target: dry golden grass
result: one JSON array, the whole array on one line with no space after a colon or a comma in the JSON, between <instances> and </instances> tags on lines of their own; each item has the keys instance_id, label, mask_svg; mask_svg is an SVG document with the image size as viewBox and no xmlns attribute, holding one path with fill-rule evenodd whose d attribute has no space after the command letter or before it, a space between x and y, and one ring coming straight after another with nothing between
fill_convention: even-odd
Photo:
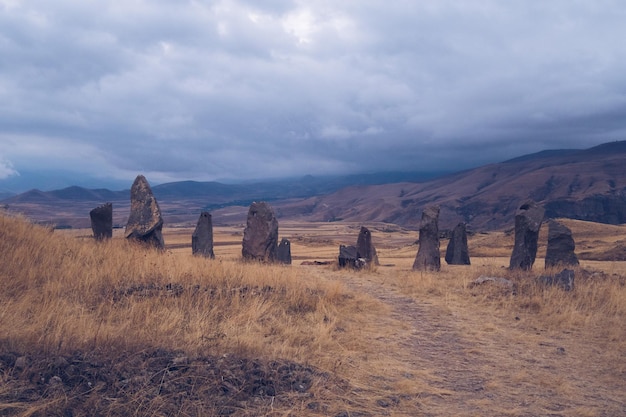
<instances>
[{"instance_id":1,"label":"dry golden grass","mask_svg":"<svg viewBox=\"0 0 626 417\"><path fill-rule=\"evenodd\" d=\"M165 229L166 252L149 251L126 242L117 230L111 242L95 243L86 231L50 231L21 220L0 215L0 281L0 353L13 352L26 356L70 357L77 350L116 359L160 349L188 357L245 358L263 361L287 361L315 368L312 386L304 392L286 393L275 398L255 397L231 410L236 415L494 415L521 416L544 415L596 416L625 415L624 383L626 374L626 263L583 260L577 271L576 290L570 293L537 285L535 277L542 272L543 259L537 259L534 273L513 273L506 270L514 236L501 232L474 235L470 240L472 267L443 265L440 273L411 272L417 234L391 225L369 224L382 266L364 272L339 270L334 266L300 266L301 261L335 260L338 244L354 244L360 225L341 223L307 224L281 223L281 235L292 240L293 267L240 263L242 228L215 227L215 261L190 256L190 228ZM15 369L0 370L0 415L43 415L60 413L74 403L59 395L42 396L35 401L10 397ZM622 227L570 221L576 239L609 249L619 243ZM135 402L122 408L118 401L107 405L105 414L170 415L163 404L173 397L135 394ZM471 288L469 284L481 275L509 278L517 284L516 294L491 284ZM210 415L216 411L193 412L181 403L177 415Z\"/></svg>"}]
</instances>

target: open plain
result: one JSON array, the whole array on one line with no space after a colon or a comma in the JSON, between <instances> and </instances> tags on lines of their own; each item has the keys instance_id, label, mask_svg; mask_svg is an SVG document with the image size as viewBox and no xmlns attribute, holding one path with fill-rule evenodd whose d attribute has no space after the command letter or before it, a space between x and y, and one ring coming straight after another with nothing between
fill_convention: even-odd
<instances>
[{"instance_id":1,"label":"open plain","mask_svg":"<svg viewBox=\"0 0 626 417\"><path fill-rule=\"evenodd\" d=\"M191 256L191 227L164 228L166 250L161 253L127 243L118 228L110 242L94 243L90 230L54 230L37 227L19 218L1 216L0 230L2 291L0 301L0 415L236 415L301 416L626 416L626 264L623 260L626 227L563 219L573 231L581 264L576 270L576 289L571 292L539 285L536 279L543 271L547 227L541 231L538 258L531 273L506 270L514 239L511 230L470 235L471 266L443 266L438 274L410 270L417 251L417 233L392 224L368 223L382 265L364 271L340 270L335 264L339 244L354 244L361 224L280 222L280 237L291 239L293 264L287 267L240 262L243 226L214 227L215 261ZM470 284L480 276L508 278L516 287ZM442 259L448 241L441 240Z\"/></svg>"}]
</instances>

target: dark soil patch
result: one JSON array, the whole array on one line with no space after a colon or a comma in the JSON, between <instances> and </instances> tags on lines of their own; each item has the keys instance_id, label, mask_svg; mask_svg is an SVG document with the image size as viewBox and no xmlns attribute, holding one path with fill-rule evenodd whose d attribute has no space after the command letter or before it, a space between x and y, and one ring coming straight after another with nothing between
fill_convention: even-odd
<instances>
[{"instance_id":1,"label":"dark soil patch","mask_svg":"<svg viewBox=\"0 0 626 417\"><path fill-rule=\"evenodd\" d=\"M155 349L134 353L125 353L112 357L96 353L76 352L70 355L54 356L43 354L24 355L16 352L0 354L0 415L15 416L27 413L32 416L72 416L95 415L119 416L136 415L182 415L186 416L227 415L262 415L277 409L289 408L297 401L306 403L311 396L309 390L315 381L326 379L330 377L309 367L287 361L262 361L231 356L190 358L179 352Z\"/></svg>"}]
</instances>

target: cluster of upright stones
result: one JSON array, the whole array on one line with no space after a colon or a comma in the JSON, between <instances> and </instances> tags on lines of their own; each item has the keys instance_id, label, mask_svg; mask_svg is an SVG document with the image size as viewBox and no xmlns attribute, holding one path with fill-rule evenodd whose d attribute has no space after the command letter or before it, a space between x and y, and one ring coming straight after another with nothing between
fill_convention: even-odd
<instances>
[{"instance_id":1,"label":"cluster of upright stones","mask_svg":"<svg viewBox=\"0 0 626 417\"><path fill-rule=\"evenodd\" d=\"M356 246L350 245L351 246L340 245L339 249L338 264L340 268L349 267L359 269L373 265L379 265L377 253L372 241L372 236L370 230L366 227L362 226L357 239Z\"/></svg>"}]
</instances>

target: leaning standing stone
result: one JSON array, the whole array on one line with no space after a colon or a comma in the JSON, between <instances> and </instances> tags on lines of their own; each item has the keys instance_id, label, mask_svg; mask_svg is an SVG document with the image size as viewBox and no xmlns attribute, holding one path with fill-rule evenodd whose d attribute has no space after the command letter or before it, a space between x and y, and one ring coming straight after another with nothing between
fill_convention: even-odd
<instances>
[{"instance_id":1,"label":"leaning standing stone","mask_svg":"<svg viewBox=\"0 0 626 417\"><path fill-rule=\"evenodd\" d=\"M113 215L112 203L107 203L98 207L97 207L90 211L91 228L95 239L100 240L108 239L112 237L112 229Z\"/></svg>"},{"instance_id":2,"label":"leaning standing stone","mask_svg":"<svg viewBox=\"0 0 626 417\"><path fill-rule=\"evenodd\" d=\"M445 257L447 264L452 265L470 265L470 260L467 239L466 223L459 223L452 232L452 235L448 244Z\"/></svg>"},{"instance_id":3,"label":"leaning standing stone","mask_svg":"<svg viewBox=\"0 0 626 417\"><path fill-rule=\"evenodd\" d=\"M130 214L126 228L125 235L127 239L135 240L141 242L158 249L164 249L164 242L162 234L163 221L158 203L151 190L149 183L143 175L138 175L131 188L131 203Z\"/></svg>"},{"instance_id":4,"label":"leaning standing stone","mask_svg":"<svg viewBox=\"0 0 626 417\"><path fill-rule=\"evenodd\" d=\"M429 206L423 210L419 234L419 249L413 265L413 270L440 271L440 247L438 223L438 219L440 210L439 206Z\"/></svg>"},{"instance_id":5,"label":"leaning standing stone","mask_svg":"<svg viewBox=\"0 0 626 417\"><path fill-rule=\"evenodd\" d=\"M534 263L537 251L539 231L543 220L544 212L544 208L538 205L533 201L527 201L519 207L516 213L515 220L515 243L511 257L509 269L517 269L530 270Z\"/></svg>"},{"instance_id":6,"label":"leaning standing stone","mask_svg":"<svg viewBox=\"0 0 626 417\"><path fill-rule=\"evenodd\" d=\"M545 261L545 268L556 266L575 266L579 264L578 258L575 253L575 243L570 229L566 226L556 221L552 220L548 222L548 239L546 256Z\"/></svg>"},{"instance_id":7,"label":"leaning standing stone","mask_svg":"<svg viewBox=\"0 0 626 417\"><path fill-rule=\"evenodd\" d=\"M256 260L266 262L274 262L276 258L278 239L278 222L275 217L273 210L269 204L265 202L253 202L250 207L247 218L247 224L244 233L242 245L242 255L245 260Z\"/></svg>"},{"instance_id":8,"label":"leaning standing stone","mask_svg":"<svg viewBox=\"0 0 626 417\"><path fill-rule=\"evenodd\" d=\"M357 258L361 258L364 259L367 265L379 265L379 263L376 250L372 242L372 238L371 233L367 227L361 227L360 232L358 236L356 248L357 248Z\"/></svg>"},{"instance_id":9,"label":"leaning standing stone","mask_svg":"<svg viewBox=\"0 0 626 417\"><path fill-rule=\"evenodd\" d=\"M192 251L193 255L208 257L212 259L215 258L213 247L213 234L212 217L209 212L202 212L199 217L196 227L192 235Z\"/></svg>"},{"instance_id":10,"label":"leaning standing stone","mask_svg":"<svg viewBox=\"0 0 626 417\"><path fill-rule=\"evenodd\" d=\"M287 238L283 238L280 243L277 249L277 262L288 265L292 263L291 255L290 242Z\"/></svg>"}]
</instances>

